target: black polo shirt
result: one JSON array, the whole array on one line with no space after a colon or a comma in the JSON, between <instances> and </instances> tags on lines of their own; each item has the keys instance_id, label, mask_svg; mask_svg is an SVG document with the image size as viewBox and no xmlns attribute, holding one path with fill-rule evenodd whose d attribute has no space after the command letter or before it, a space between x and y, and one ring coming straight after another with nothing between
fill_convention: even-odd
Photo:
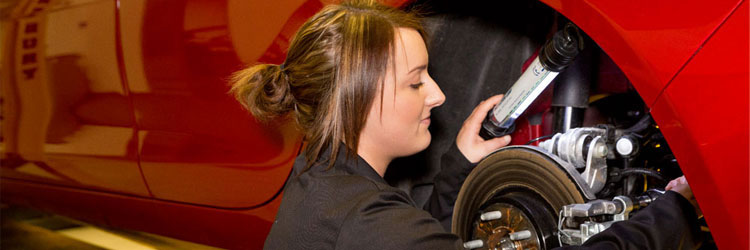
<instances>
[{"instance_id":1,"label":"black polo shirt","mask_svg":"<svg viewBox=\"0 0 750 250\"><path fill-rule=\"evenodd\" d=\"M455 145L441 158L442 171L435 177L433 192L424 209L418 208L410 196L401 190L391 186L360 157L346 158L346 150L343 145L332 168L327 170L328 163L313 165L308 171L302 171L307 164L303 154L297 158L290 177L285 187L281 205L263 249L463 249L461 238L446 231L450 226L452 211L459 189L474 165L467 161ZM699 242L696 237L699 231L692 205L680 195L670 191L629 220L615 224L610 228L588 240L583 246L567 247L565 249L694 249Z\"/></svg>"},{"instance_id":2,"label":"black polo shirt","mask_svg":"<svg viewBox=\"0 0 750 250\"><path fill-rule=\"evenodd\" d=\"M443 171L436 176L434 191L424 210L416 207L416 203L403 191L390 185L366 162L358 156L347 159L346 149L343 145L332 168L327 170L328 164L318 164L305 171L306 161L303 155L297 158L290 178L284 190L282 201L275 221L265 243L264 249L460 249L462 242L459 237L446 231L441 224L449 225L455 200L462 183L471 170L473 165L461 155L455 145L442 158Z\"/></svg>"}]
</instances>

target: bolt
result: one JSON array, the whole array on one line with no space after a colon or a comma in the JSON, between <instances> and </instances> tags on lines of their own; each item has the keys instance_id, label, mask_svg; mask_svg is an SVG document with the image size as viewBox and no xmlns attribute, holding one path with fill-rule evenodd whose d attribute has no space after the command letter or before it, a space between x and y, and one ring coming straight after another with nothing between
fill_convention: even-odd
<instances>
[{"instance_id":1,"label":"bolt","mask_svg":"<svg viewBox=\"0 0 750 250\"><path fill-rule=\"evenodd\" d=\"M521 245L517 244L518 242L513 241L506 237L505 237L501 239L500 244L500 249L503 250L515 250L520 249L523 247Z\"/></svg>"},{"instance_id":2,"label":"bolt","mask_svg":"<svg viewBox=\"0 0 750 250\"><path fill-rule=\"evenodd\" d=\"M531 232L528 230L525 230L516 232L510 234L510 239L513 240L522 240L527 239L531 237Z\"/></svg>"},{"instance_id":3,"label":"bolt","mask_svg":"<svg viewBox=\"0 0 750 250\"><path fill-rule=\"evenodd\" d=\"M481 214L480 217L481 220L484 221L494 220L499 219L502 217L502 213L499 211L492 211L490 212L486 212Z\"/></svg>"},{"instance_id":4,"label":"bolt","mask_svg":"<svg viewBox=\"0 0 750 250\"><path fill-rule=\"evenodd\" d=\"M597 145L595 149L595 156L598 157L606 157L606 156L608 153L608 149L606 145Z\"/></svg>"},{"instance_id":5,"label":"bolt","mask_svg":"<svg viewBox=\"0 0 750 250\"><path fill-rule=\"evenodd\" d=\"M484 242L480 239L476 240L474 240L466 242L463 245L464 248L469 249L473 249L480 248L484 246Z\"/></svg>"}]
</instances>

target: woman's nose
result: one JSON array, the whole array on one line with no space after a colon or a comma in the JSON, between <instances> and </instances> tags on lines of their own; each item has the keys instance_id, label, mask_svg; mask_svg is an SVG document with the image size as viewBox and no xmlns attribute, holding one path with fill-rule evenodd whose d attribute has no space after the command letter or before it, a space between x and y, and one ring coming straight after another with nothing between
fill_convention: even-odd
<instances>
[{"instance_id":1,"label":"woman's nose","mask_svg":"<svg viewBox=\"0 0 750 250\"><path fill-rule=\"evenodd\" d=\"M429 80L429 92L426 99L426 105L431 108L440 106L444 103L446 98L444 94L439 87L435 81L430 77Z\"/></svg>"}]
</instances>

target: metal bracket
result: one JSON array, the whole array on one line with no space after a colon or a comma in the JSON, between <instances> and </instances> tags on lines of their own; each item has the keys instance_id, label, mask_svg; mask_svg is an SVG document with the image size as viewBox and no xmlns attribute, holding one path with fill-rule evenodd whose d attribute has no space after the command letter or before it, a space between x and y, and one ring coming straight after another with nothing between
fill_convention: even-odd
<instances>
[{"instance_id":1,"label":"metal bracket","mask_svg":"<svg viewBox=\"0 0 750 250\"><path fill-rule=\"evenodd\" d=\"M596 200L588 202L584 204L572 204L564 206L560 212L558 224L558 239L560 244L575 245L581 245L596 234L601 232L607 229L615 222L627 220L634 207L633 202L628 196L616 196L612 201L604 200ZM586 221L580 224L577 229L564 228L563 224L566 219L591 217L605 214L608 215L613 215L613 220L600 222L590 221Z\"/></svg>"},{"instance_id":2,"label":"metal bracket","mask_svg":"<svg viewBox=\"0 0 750 250\"><path fill-rule=\"evenodd\" d=\"M606 185L607 173L606 156L608 152L607 146L601 136L596 136L588 146L588 151L585 163L585 169L582 175L591 190L595 193L601 190Z\"/></svg>"},{"instance_id":3,"label":"metal bracket","mask_svg":"<svg viewBox=\"0 0 750 250\"><path fill-rule=\"evenodd\" d=\"M607 171L606 158L609 152L604 137L606 130L598 128L592 128L584 127L582 128L574 128L565 133L559 133L553 136L552 139L540 143L540 147L553 155L559 156L562 160L571 164L576 168L584 168L583 174L576 171L573 175L580 175L584 180L588 188L591 192L595 193L604 188L607 178Z\"/></svg>"}]
</instances>

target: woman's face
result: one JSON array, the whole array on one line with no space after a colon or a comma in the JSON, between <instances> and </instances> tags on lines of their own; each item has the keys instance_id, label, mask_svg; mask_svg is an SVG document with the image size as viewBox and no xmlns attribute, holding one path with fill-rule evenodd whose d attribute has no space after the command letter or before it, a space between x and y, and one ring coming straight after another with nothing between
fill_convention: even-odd
<instances>
[{"instance_id":1,"label":"woman's face","mask_svg":"<svg viewBox=\"0 0 750 250\"><path fill-rule=\"evenodd\" d=\"M398 28L394 42L395 52L394 65L389 65L383 86L376 94L360 136L360 148L365 147L373 153L390 158L412 155L427 148L431 140L431 136L429 130L431 109L444 104L445 96L427 71L428 56L425 44L419 33L415 29ZM381 90L383 95L381 100Z\"/></svg>"}]
</instances>

